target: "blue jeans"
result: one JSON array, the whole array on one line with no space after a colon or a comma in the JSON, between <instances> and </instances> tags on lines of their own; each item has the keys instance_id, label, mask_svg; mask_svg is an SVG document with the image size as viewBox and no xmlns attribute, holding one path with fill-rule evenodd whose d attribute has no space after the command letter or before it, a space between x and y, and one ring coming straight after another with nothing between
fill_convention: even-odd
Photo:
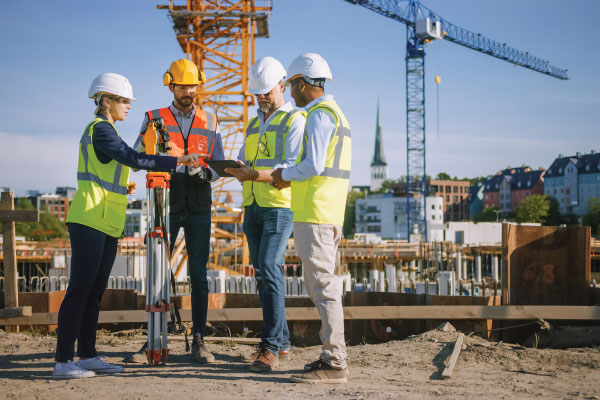
<instances>
[{"instance_id":1,"label":"blue jeans","mask_svg":"<svg viewBox=\"0 0 600 400\"><path fill-rule=\"evenodd\" d=\"M282 266L284 262L285 250L293 229L292 219L293 213L289 208L279 208L261 207L255 203L245 207L245 215L243 228L247 238L250 255L256 274L256 281L263 312L261 348L266 348L276 355L279 350L290 350L290 335L285 315L285 292Z\"/></svg>"},{"instance_id":2,"label":"blue jeans","mask_svg":"<svg viewBox=\"0 0 600 400\"><path fill-rule=\"evenodd\" d=\"M186 211L179 213L170 213L170 248L172 253L179 230L183 227L186 244L186 248L188 255L188 273L190 277L191 285L191 298L193 329L193 335L204 337L206 334L206 328L209 290L207 276L207 270L206 266L209 257L211 224L211 213L192 213Z\"/></svg>"}]
</instances>

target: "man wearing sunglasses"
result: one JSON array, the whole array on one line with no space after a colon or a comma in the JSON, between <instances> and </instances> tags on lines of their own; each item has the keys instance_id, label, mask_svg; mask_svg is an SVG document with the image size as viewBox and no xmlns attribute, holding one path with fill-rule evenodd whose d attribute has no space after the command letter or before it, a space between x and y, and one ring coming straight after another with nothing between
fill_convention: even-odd
<instances>
[{"instance_id":1,"label":"man wearing sunglasses","mask_svg":"<svg viewBox=\"0 0 600 400\"><path fill-rule=\"evenodd\" d=\"M268 372L277 368L279 359L288 359L290 355L290 336L285 315L285 301L284 278L282 268L287 243L292 231L291 189L278 190L271 186L273 169L295 165L299 153L306 119L303 111L296 110L283 97L286 71L279 61L271 57L262 57L253 65L248 90L255 95L258 105L257 116L251 119L246 126L244 143L238 155L239 168L229 168L224 170L235 176L243 184L244 230L247 238L250 255L255 271L258 290L263 312L262 336L258 351L243 357L243 361L252 363L250 370L256 372Z\"/></svg>"},{"instance_id":2,"label":"man wearing sunglasses","mask_svg":"<svg viewBox=\"0 0 600 400\"><path fill-rule=\"evenodd\" d=\"M335 274L337 248L341 240L346 200L349 186L351 159L351 146L350 127L343 113L331 95L324 95L324 82L333 78L326 61L317 53L305 53L293 60L288 69L290 77L286 82L291 88L291 93L297 107L304 107L308 112L302 150L296 165L273 172L273 185L280 189L292 185L292 210L294 214L294 236L295 246L302 263L306 289L319 312L322 323L320 334L323 346L319 359L305 366L305 373L291 376L292 381L303 383L347 383L347 358L344 334L344 318L342 304L341 282Z\"/></svg>"}]
</instances>

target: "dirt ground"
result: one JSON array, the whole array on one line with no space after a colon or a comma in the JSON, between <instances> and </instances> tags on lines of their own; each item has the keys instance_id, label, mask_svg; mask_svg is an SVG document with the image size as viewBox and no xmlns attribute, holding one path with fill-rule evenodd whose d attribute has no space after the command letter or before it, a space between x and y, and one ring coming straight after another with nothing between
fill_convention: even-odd
<instances>
[{"instance_id":1,"label":"dirt ground","mask_svg":"<svg viewBox=\"0 0 600 400\"><path fill-rule=\"evenodd\" d=\"M253 347L231 343L207 345L216 356L216 363L207 365L193 364L185 353L185 343L181 340L173 340L167 365L158 368L126 363L124 373L116 375L101 375L89 379L58 381L51 379L55 342L53 337L0 332L0 398L13 399L196 399L309 399L427 399L431 398L462 399L480 398L485 399L600 399L600 347L564 350L549 350L531 349L504 343L489 342L478 337L465 337L465 342L451 379L441 380L441 374L450 357L457 334L453 332L431 331L400 341L349 347L349 382L344 385L312 385L291 383L288 379L291 373L298 373L306 362L313 361L319 354L319 347L296 348L290 361L281 363L278 371L267 374L250 373L247 365L239 361L239 354L251 351ZM99 334L97 350L111 362L119 362L142 346L144 336L123 337L112 334Z\"/></svg>"}]
</instances>

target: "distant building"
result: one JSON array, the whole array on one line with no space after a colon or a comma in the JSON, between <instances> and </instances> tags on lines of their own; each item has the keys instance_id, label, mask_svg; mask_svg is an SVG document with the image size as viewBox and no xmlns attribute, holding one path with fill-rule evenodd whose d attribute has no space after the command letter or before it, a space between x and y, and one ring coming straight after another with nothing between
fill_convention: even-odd
<instances>
[{"instance_id":1,"label":"distant building","mask_svg":"<svg viewBox=\"0 0 600 400\"><path fill-rule=\"evenodd\" d=\"M521 202L526 198L534 194L544 194L544 181L545 171L541 168L537 170L533 170L529 167L523 165L522 167L510 168L500 171L494 176L483 181L484 188L483 193L483 209L491 207L497 207L504 212L515 212L519 207Z\"/></svg>"},{"instance_id":2,"label":"distant building","mask_svg":"<svg viewBox=\"0 0 600 400\"><path fill-rule=\"evenodd\" d=\"M390 194L386 195L374 195L364 199L358 199L356 202L356 233L361 234L373 233L384 239L392 239L407 240L408 231L406 210L407 208L407 201L406 197L394 197ZM439 229L443 224L443 199L439 197L428 197L426 200L427 210L423 210L423 198L415 197L411 197L410 201L415 204L411 205L411 209L417 209L421 211L419 215L411 216L414 218L423 219L423 213L426 212L426 219L428 226L428 230Z\"/></svg>"},{"instance_id":3,"label":"distant building","mask_svg":"<svg viewBox=\"0 0 600 400\"><path fill-rule=\"evenodd\" d=\"M76 192L76 188L74 187L57 187L55 193L60 196L70 198L68 199L72 200Z\"/></svg>"},{"instance_id":4,"label":"distant building","mask_svg":"<svg viewBox=\"0 0 600 400\"><path fill-rule=\"evenodd\" d=\"M124 231L124 236L129 237L142 237L146 232L147 217L146 214L146 200L130 200L127 207Z\"/></svg>"},{"instance_id":5,"label":"distant building","mask_svg":"<svg viewBox=\"0 0 600 400\"><path fill-rule=\"evenodd\" d=\"M67 217L71 199L55 194L39 194L27 198L34 206L38 211L48 213L56 216L59 221L65 222Z\"/></svg>"},{"instance_id":6,"label":"distant building","mask_svg":"<svg viewBox=\"0 0 600 400\"><path fill-rule=\"evenodd\" d=\"M468 204L470 182L467 180L432 180L429 181L428 195L440 197L443 199L444 221L460 221L469 219L469 202Z\"/></svg>"},{"instance_id":7,"label":"distant building","mask_svg":"<svg viewBox=\"0 0 600 400\"><path fill-rule=\"evenodd\" d=\"M43 194L36 190L28 190L26 193L26 197L34 206L39 211L48 213L56 216L59 221L65 222L68 214L70 204L76 191L76 189L72 187L57 187L55 194L51 194L47 193Z\"/></svg>"},{"instance_id":8,"label":"distant building","mask_svg":"<svg viewBox=\"0 0 600 400\"><path fill-rule=\"evenodd\" d=\"M468 208L469 206L469 219L472 220L474 216L482 212L484 208L483 207L483 196L484 186L482 182L474 186L469 187Z\"/></svg>"},{"instance_id":9,"label":"distant building","mask_svg":"<svg viewBox=\"0 0 600 400\"><path fill-rule=\"evenodd\" d=\"M587 213L588 201L592 198L600 198L600 154L593 150L590 154L584 154L578 153L574 156L563 157L561 154L554 161L548 169L545 179L544 193L556 198L560 206L560 210L562 214L572 213L578 216L582 216Z\"/></svg>"},{"instance_id":10,"label":"distant building","mask_svg":"<svg viewBox=\"0 0 600 400\"><path fill-rule=\"evenodd\" d=\"M383 182L388 179L388 169L383 150L383 141L379 115L379 101L378 99L375 136L375 145L373 157L371 164L371 170L370 189L372 192L381 188Z\"/></svg>"}]
</instances>

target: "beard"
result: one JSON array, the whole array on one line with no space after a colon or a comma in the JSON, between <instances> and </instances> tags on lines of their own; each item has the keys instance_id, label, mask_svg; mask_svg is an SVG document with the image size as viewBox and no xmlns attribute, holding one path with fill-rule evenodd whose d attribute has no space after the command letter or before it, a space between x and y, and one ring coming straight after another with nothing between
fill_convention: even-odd
<instances>
[{"instance_id":1,"label":"beard","mask_svg":"<svg viewBox=\"0 0 600 400\"><path fill-rule=\"evenodd\" d=\"M267 114L273 111L274 105L274 103L270 102L259 102L259 108L263 113Z\"/></svg>"},{"instance_id":2,"label":"beard","mask_svg":"<svg viewBox=\"0 0 600 400\"><path fill-rule=\"evenodd\" d=\"M193 96L183 96L176 99L179 104L184 107L189 107L193 102Z\"/></svg>"}]
</instances>

